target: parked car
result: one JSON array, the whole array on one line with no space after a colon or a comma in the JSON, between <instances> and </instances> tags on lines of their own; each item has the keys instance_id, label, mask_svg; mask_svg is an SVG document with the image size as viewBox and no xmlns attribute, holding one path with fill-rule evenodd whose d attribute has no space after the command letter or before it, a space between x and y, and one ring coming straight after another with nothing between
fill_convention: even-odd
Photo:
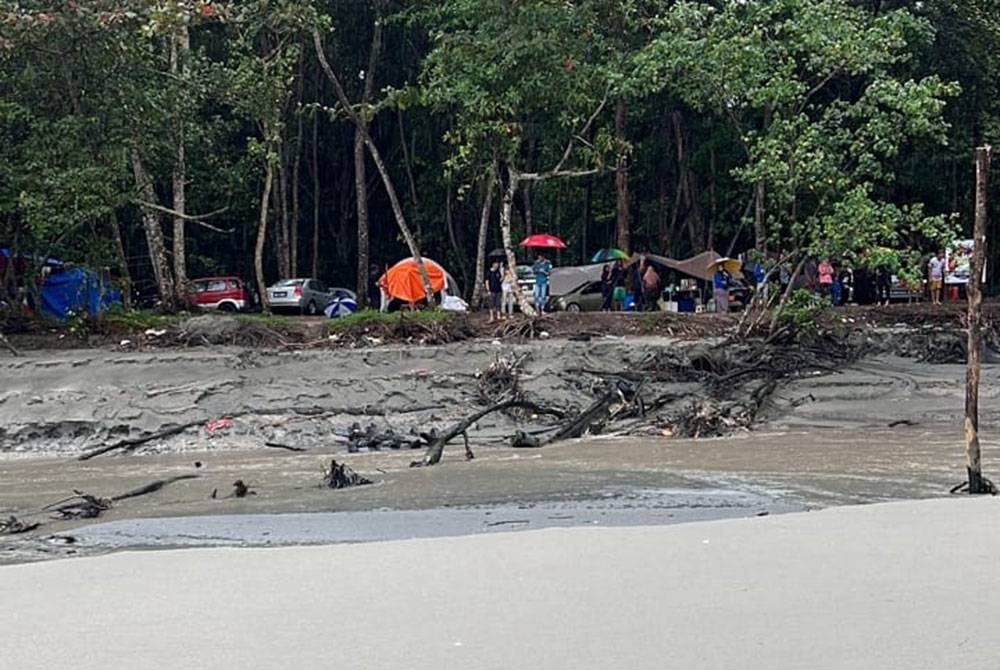
<instances>
[{"instance_id":1,"label":"parked car","mask_svg":"<svg viewBox=\"0 0 1000 670\"><path fill-rule=\"evenodd\" d=\"M601 311L603 299L600 281L593 281L580 286L566 294L554 297L552 301L556 310L573 312L590 311Z\"/></svg>"},{"instance_id":2,"label":"parked car","mask_svg":"<svg viewBox=\"0 0 1000 670\"><path fill-rule=\"evenodd\" d=\"M282 280L267 288L267 297L272 310L294 310L304 314L313 315L321 314L330 301L339 297L347 297L356 299L355 293L346 288L328 287L325 282L314 278L297 278Z\"/></svg>"},{"instance_id":3,"label":"parked car","mask_svg":"<svg viewBox=\"0 0 1000 670\"><path fill-rule=\"evenodd\" d=\"M237 277L210 277L191 280L190 284L189 299L194 305L203 309L217 309L223 311L233 312L248 310L253 304L251 294L245 282Z\"/></svg>"}]
</instances>

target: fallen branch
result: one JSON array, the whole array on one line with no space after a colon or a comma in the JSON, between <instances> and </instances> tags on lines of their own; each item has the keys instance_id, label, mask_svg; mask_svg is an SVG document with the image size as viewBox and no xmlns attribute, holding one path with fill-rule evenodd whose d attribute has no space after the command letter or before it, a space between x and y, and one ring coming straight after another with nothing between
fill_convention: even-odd
<instances>
[{"instance_id":1,"label":"fallen branch","mask_svg":"<svg viewBox=\"0 0 1000 670\"><path fill-rule=\"evenodd\" d=\"M42 511L53 512L63 519L84 519L95 518L112 507L112 499L102 498L77 490L73 490L76 495L43 507Z\"/></svg>"},{"instance_id":2,"label":"fallen branch","mask_svg":"<svg viewBox=\"0 0 1000 670\"><path fill-rule=\"evenodd\" d=\"M306 448L274 442L265 442L264 445L266 447L277 448L286 450L294 452L305 452Z\"/></svg>"},{"instance_id":3,"label":"fallen branch","mask_svg":"<svg viewBox=\"0 0 1000 670\"><path fill-rule=\"evenodd\" d=\"M174 476L168 479L155 481L151 483L111 498L111 502L117 502L123 500L147 495L158 491L170 484L180 481L197 479L201 476L193 474Z\"/></svg>"},{"instance_id":4,"label":"fallen branch","mask_svg":"<svg viewBox=\"0 0 1000 670\"><path fill-rule=\"evenodd\" d=\"M485 416L491 413L517 407L517 408L528 409L539 414L562 416L561 412L540 406L532 402L518 399L509 399L478 411L453 426L442 434L438 435L433 435L424 457L421 461L411 462L410 467L430 466L437 464L441 459L445 445L460 435L465 436L467 455L472 452L468 449L467 432L472 425Z\"/></svg>"},{"instance_id":5,"label":"fallen branch","mask_svg":"<svg viewBox=\"0 0 1000 670\"><path fill-rule=\"evenodd\" d=\"M128 438L112 444L103 446L85 453L78 456L78 460L85 461L100 455L116 450L131 451L142 445L155 440L160 439L181 433L189 428L200 425L205 422L200 420L172 426L141 437L132 438Z\"/></svg>"}]
</instances>

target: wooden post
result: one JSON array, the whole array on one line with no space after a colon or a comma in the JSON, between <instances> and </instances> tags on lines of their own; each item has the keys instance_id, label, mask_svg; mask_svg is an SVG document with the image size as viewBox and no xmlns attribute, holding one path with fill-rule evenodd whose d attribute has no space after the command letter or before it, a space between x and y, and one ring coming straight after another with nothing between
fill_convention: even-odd
<instances>
[{"instance_id":1,"label":"wooden post","mask_svg":"<svg viewBox=\"0 0 1000 670\"><path fill-rule=\"evenodd\" d=\"M968 287L968 328L965 418L964 424L969 494L985 493L981 466L980 445L978 433L978 403L982 345L981 326L981 287L985 255L987 216L987 187L992 147L986 146L975 149L976 176L974 237L974 247Z\"/></svg>"}]
</instances>

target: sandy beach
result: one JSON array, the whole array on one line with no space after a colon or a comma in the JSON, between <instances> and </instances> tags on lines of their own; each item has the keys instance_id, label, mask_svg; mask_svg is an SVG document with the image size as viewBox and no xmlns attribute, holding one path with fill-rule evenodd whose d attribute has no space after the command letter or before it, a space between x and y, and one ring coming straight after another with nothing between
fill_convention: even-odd
<instances>
[{"instance_id":1,"label":"sandy beach","mask_svg":"<svg viewBox=\"0 0 1000 670\"><path fill-rule=\"evenodd\" d=\"M897 669L988 666L1000 648L1000 635L987 610L968 610L966 595L993 593L1000 585L994 559L1000 547L1000 516L995 498L881 504L766 517L656 527L555 529L498 535L275 549L208 549L131 553L2 568L0 584L3 668L203 667L304 668L338 667L413 670L437 668L492 669L652 668Z\"/></svg>"}]
</instances>

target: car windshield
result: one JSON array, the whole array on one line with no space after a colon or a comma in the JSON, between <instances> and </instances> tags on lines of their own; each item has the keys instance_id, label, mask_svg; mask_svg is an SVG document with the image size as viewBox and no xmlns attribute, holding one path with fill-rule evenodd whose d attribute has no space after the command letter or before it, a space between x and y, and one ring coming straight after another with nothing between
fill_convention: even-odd
<instances>
[{"instance_id":1,"label":"car windshield","mask_svg":"<svg viewBox=\"0 0 1000 670\"><path fill-rule=\"evenodd\" d=\"M290 287L301 286L305 281L301 279L286 279L288 280L283 280L275 284L274 287Z\"/></svg>"}]
</instances>

